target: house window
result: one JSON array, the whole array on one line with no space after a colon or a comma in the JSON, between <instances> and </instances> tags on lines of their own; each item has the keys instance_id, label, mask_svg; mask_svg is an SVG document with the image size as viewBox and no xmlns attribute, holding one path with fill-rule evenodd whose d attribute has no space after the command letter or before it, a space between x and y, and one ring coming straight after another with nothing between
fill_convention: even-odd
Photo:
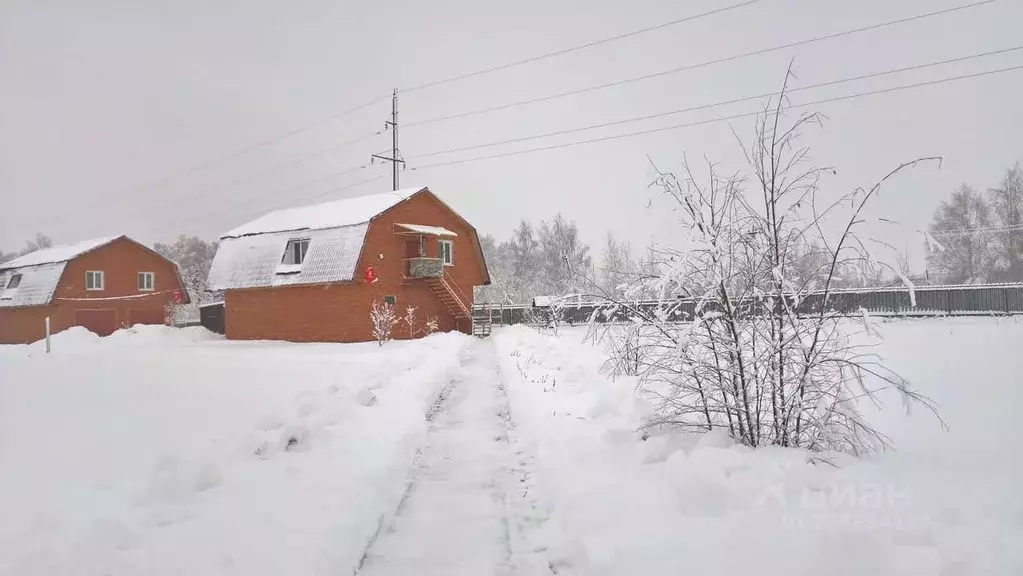
<instances>
[{"instance_id":1,"label":"house window","mask_svg":"<svg viewBox=\"0 0 1023 576\"><path fill-rule=\"evenodd\" d=\"M86 290L103 290L105 285L104 282L104 271L86 271Z\"/></svg>"},{"instance_id":2,"label":"house window","mask_svg":"<svg viewBox=\"0 0 1023 576\"><path fill-rule=\"evenodd\" d=\"M6 288L9 289L17 288L20 284L22 278L22 274L15 274L11 276Z\"/></svg>"},{"instance_id":3,"label":"house window","mask_svg":"<svg viewBox=\"0 0 1023 576\"><path fill-rule=\"evenodd\" d=\"M449 266L453 265L453 242L446 240L438 240L439 250L439 256L445 266Z\"/></svg>"},{"instance_id":4,"label":"house window","mask_svg":"<svg viewBox=\"0 0 1023 576\"><path fill-rule=\"evenodd\" d=\"M290 265L295 265L302 264L304 260L310 243L310 239L301 239L297 240L290 240L287 245L285 253L280 263Z\"/></svg>"},{"instance_id":5,"label":"house window","mask_svg":"<svg viewBox=\"0 0 1023 576\"><path fill-rule=\"evenodd\" d=\"M155 274L152 272L139 272L137 278L138 291L153 291L155 282Z\"/></svg>"},{"instance_id":6,"label":"house window","mask_svg":"<svg viewBox=\"0 0 1023 576\"><path fill-rule=\"evenodd\" d=\"M385 303L391 305L395 305L396 301L396 296L390 295L388 295L384 297L384 299Z\"/></svg>"}]
</instances>

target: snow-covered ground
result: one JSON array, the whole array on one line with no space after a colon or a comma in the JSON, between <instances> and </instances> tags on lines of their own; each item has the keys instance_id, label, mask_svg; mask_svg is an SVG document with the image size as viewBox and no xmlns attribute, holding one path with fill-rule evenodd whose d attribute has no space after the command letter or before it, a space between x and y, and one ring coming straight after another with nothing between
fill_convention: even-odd
<instances>
[{"instance_id":1,"label":"snow-covered ground","mask_svg":"<svg viewBox=\"0 0 1023 576\"><path fill-rule=\"evenodd\" d=\"M610 381L598 372L602 356L574 329L554 338L524 327L500 328L486 341L448 333L417 341L351 345L226 342L200 329L145 327L100 339L76 328L56 336L50 356L38 345L0 347L0 574L431 574L847 574L1023 574L1023 496L1017 486L1023 481L1023 423L1015 416L1023 400L1023 319L931 319L882 324L883 351L891 365L939 403L949 431L923 412L906 417L897 407L871 416L896 441L898 450L864 462L843 458L814 463L795 449L743 449L716 435L643 437L636 429L648 408L633 395L634 381Z\"/></svg>"}]
</instances>

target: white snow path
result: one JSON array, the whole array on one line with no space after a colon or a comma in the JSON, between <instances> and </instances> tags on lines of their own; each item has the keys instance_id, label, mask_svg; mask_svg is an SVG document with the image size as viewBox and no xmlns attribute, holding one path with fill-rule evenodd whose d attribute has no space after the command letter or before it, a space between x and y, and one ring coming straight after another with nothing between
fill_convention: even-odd
<instances>
[{"instance_id":1,"label":"white snow path","mask_svg":"<svg viewBox=\"0 0 1023 576\"><path fill-rule=\"evenodd\" d=\"M417 455L410 470L407 490L391 518L383 520L379 531L369 543L356 574L374 576L417 574L442 576L502 574L550 574L541 550L526 550L524 533L542 523L530 520L533 502L529 469L531 459L519 449L492 341L475 341L462 352L461 372L441 394L428 414L429 430L426 444Z\"/></svg>"}]
</instances>

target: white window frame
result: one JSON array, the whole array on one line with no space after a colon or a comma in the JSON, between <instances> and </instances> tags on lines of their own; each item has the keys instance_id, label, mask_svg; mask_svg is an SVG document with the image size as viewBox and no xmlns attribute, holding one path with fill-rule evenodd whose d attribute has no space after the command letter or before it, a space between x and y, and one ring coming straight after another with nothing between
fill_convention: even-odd
<instances>
[{"instance_id":1,"label":"white window frame","mask_svg":"<svg viewBox=\"0 0 1023 576\"><path fill-rule=\"evenodd\" d=\"M23 275L19 273L15 273L8 279L6 284L5 289L16 289L20 284ZM12 285L16 279L19 283Z\"/></svg>"},{"instance_id":2,"label":"white window frame","mask_svg":"<svg viewBox=\"0 0 1023 576\"><path fill-rule=\"evenodd\" d=\"M103 291L105 288L105 275L103 270L86 270L85 286L87 291ZM93 287L89 287L89 281L91 275L93 279ZM98 278L99 280L98 287L94 281Z\"/></svg>"},{"instance_id":3,"label":"white window frame","mask_svg":"<svg viewBox=\"0 0 1023 576\"><path fill-rule=\"evenodd\" d=\"M281 264L297 266L302 265L307 256L311 238L296 238L288 240L284 253L281 260ZM296 246L304 243L305 247L301 252L301 260L293 262L289 261L289 256L293 255L293 251Z\"/></svg>"},{"instance_id":4,"label":"white window frame","mask_svg":"<svg viewBox=\"0 0 1023 576\"><path fill-rule=\"evenodd\" d=\"M137 287L138 291L143 292L151 292L155 290L155 272L149 271L139 271L137 274ZM149 278L148 287L140 286L138 284L145 284L138 281L144 278Z\"/></svg>"},{"instance_id":5,"label":"white window frame","mask_svg":"<svg viewBox=\"0 0 1023 576\"><path fill-rule=\"evenodd\" d=\"M444 266L454 266L454 260L453 241L447 240L438 240L438 249L440 258ZM448 246L445 251L444 246Z\"/></svg>"}]
</instances>

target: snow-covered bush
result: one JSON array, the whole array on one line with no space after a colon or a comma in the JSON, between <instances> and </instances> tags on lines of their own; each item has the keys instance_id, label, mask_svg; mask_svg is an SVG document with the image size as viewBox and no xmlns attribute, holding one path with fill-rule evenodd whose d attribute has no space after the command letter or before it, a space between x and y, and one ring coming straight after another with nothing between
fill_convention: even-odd
<instances>
[{"instance_id":1,"label":"snow-covered bush","mask_svg":"<svg viewBox=\"0 0 1023 576\"><path fill-rule=\"evenodd\" d=\"M407 306L405 314L402 318L402 322L406 325L409 334L409 338L412 339L415 337L415 315L417 308L412 306Z\"/></svg>"},{"instance_id":2,"label":"snow-covered bush","mask_svg":"<svg viewBox=\"0 0 1023 576\"><path fill-rule=\"evenodd\" d=\"M372 305L371 316L371 320L373 327L373 336L381 347L390 337L391 331L398 322L399 319L393 305L386 302L374 301Z\"/></svg>"},{"instance_id":3,"label":"snow-covered bush","mask_svg":"<svg viewBox=\"0 0 1023 576\"><path fill-rule=\"evenodd\" d=\"M631 291L660 294L659 305L641 306L624 298L605 295L607 312L634 320L616 324L591 324L591 336L608 347L610 372L638 376L642 391L653 397L657 415L648 424L696 430L725 429L737 441L750 446L773 445L796 446L815 451L835 450L858 454L888 446L890 440L867 422L858 409L860 400L874 401L881 390L897 389L909 404L920 403L934 410L934 406L867 349L850 344L846 313L859 307L856 299L833 299L839 271L882 265L873 259L857 232L867 218L866 208L887 180L929 158L901 164L871 187L826 197L818 185L833 170L807 165L809 149L798 144L799 130L820 120L815 113L788 120L782 105L764 108L751 147L742 147L752 172L748 179L739 173L722 176L710 162L701 176L685 161L681 173L659 172L654 184L674 204L685 249L659 249L659 272L638 277Z\"/></svg>"},{"instance_id":4,"label":"snow-covered bush","mask_svg":"<svg viewBox=\"0 0 1023 576\"><path fill-rule=\"evenodd\" d=\"M429 316L426 322L425 329L427 335L437 332L439 330L438 321L435 316Z\"/></svg>"}]
</instances>

